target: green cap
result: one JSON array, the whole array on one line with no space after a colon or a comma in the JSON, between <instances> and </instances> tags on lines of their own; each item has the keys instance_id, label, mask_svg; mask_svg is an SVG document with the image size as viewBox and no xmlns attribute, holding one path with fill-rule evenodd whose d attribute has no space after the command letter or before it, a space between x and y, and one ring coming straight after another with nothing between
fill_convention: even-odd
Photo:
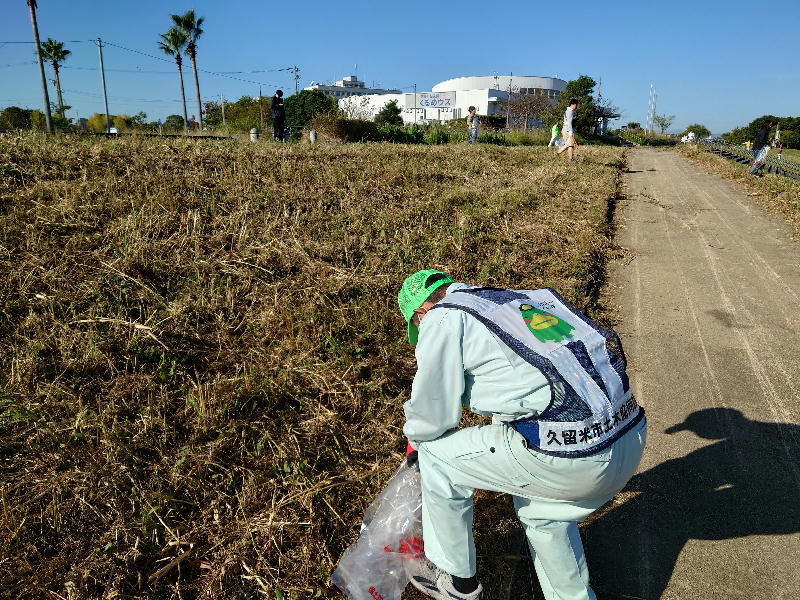
<instances>
[{"instance_id":1,"label":"green cap","mask_svg":"<svg viewBox=\"0 0 800 600\"><path fill-rule=\"evenodd\" d=\"M404 280L398 296L398 303L401 311L408 325L408 338L410 346L416 345L418 337L418 328L411 321L415 310L419 308L435 290L444 285L453 283L453 279L444 272L432 269L418 271Z\"/></svg>"}]
</instances>

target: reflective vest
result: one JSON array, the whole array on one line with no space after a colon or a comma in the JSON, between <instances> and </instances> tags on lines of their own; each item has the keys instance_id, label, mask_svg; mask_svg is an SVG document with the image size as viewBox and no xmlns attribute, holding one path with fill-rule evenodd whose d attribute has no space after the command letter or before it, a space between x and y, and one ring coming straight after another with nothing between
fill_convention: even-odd
<instances>
[{"instance_id":1,"label":"reflective vest","mask_svg":"<svg viewBox=\"0 0 800 600\"><path fill-rule=\"evenodd\" d=\"M626 370L626 361L619 338L615 332L601 327L579 311L553 290L509 290L481 287L473 287L455 291L446 295L435 307L459 309L472 315L523 359L541 371L549 381L551 397L548 407L536 416L508 423L526 438L531 449L547 454L566 457L588 456L605 449L643 418L644 412L632 396Z\"/></svg>"}]
</instances>

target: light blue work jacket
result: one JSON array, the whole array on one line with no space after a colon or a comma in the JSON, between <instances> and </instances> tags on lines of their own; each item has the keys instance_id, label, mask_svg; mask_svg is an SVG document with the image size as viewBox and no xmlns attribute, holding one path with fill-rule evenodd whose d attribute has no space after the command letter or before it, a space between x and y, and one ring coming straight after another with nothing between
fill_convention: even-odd
<instances>
[{"instance_id":1,"label":"light blue work jacket","mask_svg":"<svg viewBox=\"0 0 800 600\"><path fill-rule=\"evenodd\" d=\"M438 308L425 315L420 324L418 342L416 348L417 372L414 378L411 397L404 405L406 421L403 430L407 438L414 442L433 440L459 425L463 406L480 415L492 416L494 421L509 421L536 416L548 407L551 399L550 385L542 372L525 361L472 316L459 309ZM466 287L462 282L448 285L448 293Z\"/></svg>"}]
</instances>

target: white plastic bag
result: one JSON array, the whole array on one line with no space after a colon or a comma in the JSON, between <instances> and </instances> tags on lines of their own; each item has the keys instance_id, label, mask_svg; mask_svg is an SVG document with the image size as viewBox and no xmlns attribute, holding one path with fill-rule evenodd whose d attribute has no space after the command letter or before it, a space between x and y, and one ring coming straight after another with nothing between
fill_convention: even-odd
<instances>
[{"instance_id":1,"label":"white plastic bag","mask_svg":"<svg viewBox=\"0 0 800 600\"><path fill-rule=\"evenodd\" d=\"M420 560L424 554L421 520L421 499L420 474L417 466L409 467L405 460L392 477L384 490L366 509L358 541L346 550L331 577L332 582L351 600L399 600L403 591L410 579L407 573L409 561Z\"/></svg>"},{"instance_id":2,"label":"white plastic bag","mask_svg":"<svg viewBox=\"0 0 800 600\"><path fill-rule=\"evenodd\" d=\"M753 165L754 167L759 168L763 165L766 160L768 154L770 150L770 146L767 145L761 148L755 158Z\"/></svg>"}]
</instances>

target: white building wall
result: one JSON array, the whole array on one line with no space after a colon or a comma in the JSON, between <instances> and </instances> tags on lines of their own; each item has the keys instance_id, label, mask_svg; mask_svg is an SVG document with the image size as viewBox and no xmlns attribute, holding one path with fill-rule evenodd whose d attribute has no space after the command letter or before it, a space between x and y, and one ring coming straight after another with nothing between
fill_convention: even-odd
<instances>
[{"instance_id":1,"label":"white building wall","mask_svg":"<svg viewBox=\"0 0 800 600\"><path fill-rule=\"evenodd\" d=\"M421 124L431 122L444 122L458 118L466 118L469 106L475 106L478 115L489 115L498 113L500 108L499 104L507 99L507 93L501 90L478 89L456 92L450 106L433 107L420 105L423 98L423 92L416 93L368 95L339 99L339 106L352 118L360 118L370 120L390 101L395 100L403 111L402 117L405 124L417 123Z\"/></svg>"},{"instance_id":2,"label":"white building wall","mask_svg":"<svg viewBox=\"0 0 800 600\"><path fill-rule=\"evenodd\" d=\"M433 86L432 92L372 94L339 99L339 106L353 118L361 118L371 120L390 100L395 100L403 111L402 116L404 123L409 124L414 123L443 122L458 118L466 118L469 106L475 106L478 115L492 115L502 113L502 103L508 99L508 86L513 89L542 90L536 94L545 95L553 105L558 101L558 95L566 86L566 81L554 78L526 76L478 76L451 79ZM440 97L441 105L433 106L425 102L430 97Z\"/></svg>"}]
</instances>

